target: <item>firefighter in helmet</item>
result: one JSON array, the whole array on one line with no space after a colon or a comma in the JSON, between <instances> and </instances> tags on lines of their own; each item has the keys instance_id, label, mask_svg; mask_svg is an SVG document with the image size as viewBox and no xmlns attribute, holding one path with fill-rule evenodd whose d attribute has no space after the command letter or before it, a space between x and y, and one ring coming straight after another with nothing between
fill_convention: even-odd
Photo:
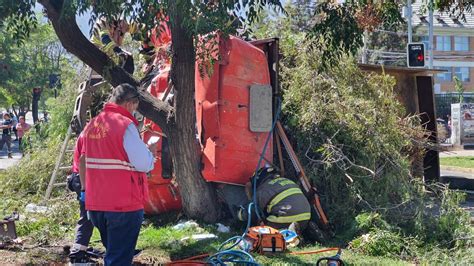
<instances>
[{"instance_id":1,"label":"firefighter in helmet","mask_svg":"<svg viewBox=\"0 0 474 266\"><path fill-rule=\"evenodd\" d=\"M120 47L123 43L124 38L126 33L129 33L133 35L139 30L137 24L133 23L129 23L123 18L110 20L103 16L98 18L94 26L92 35L91 42L109 56L116 63L129 73L132 74L134 70L134 62L131 54Z\"/></svg>"},{"instance_id":2,"label":"firefighter in helmet","mask_svg":"<svg viewBox=\"0 0 474 266\"><path fill-rule=\"evenodd\" d=\"M304 230L311 217L311 208L307 199L297 184L293 181L279 175L275 169L269 166L265 166L257 171L245 188L245 194L243 187L227 185L220 191L220 195L228 195L223 197L227 203L233 216L241 221L248 221L248 206L253 197L253 187L252 182L256 181L257 201L258 210L265 224L277 229L288 228L290 224L297 223L300 229ZM257 217L252 209L252 221ZM237 195L247 195L244 197L239 196Z\"/></svg>"}]
</instances>

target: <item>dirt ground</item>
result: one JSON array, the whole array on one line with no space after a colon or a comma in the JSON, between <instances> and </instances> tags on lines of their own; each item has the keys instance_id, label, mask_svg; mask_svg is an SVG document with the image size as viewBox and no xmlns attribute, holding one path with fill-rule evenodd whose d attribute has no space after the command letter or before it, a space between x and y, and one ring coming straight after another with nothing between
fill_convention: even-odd
<instances>
[{"instance_id":1,"label":"dirt ground","mask_svg":"<svg viewBox=\"0 0 474 266\"><path fill-rule=\"evenodd\" d=\"M30 264L39 265L64 265L68 264L68 260L62 246L43 246L39 247L31 246L22 246L16 245L5 249L0 249L0 259L1 265L26 265Z\"/></svg>"},{"instance_id":2,"label":"dirt ground","mask_svg":"<svg viewBox=\"0 0 474 266\"><path fill-rule=\"evenodd\" d=\"M4 249L0 249L0 266L11 265L69 265L69 260L67 254L70 252L64 248L67 244L63 245L57 244L53 246L40 246L18 245L12 245ZM163 264L171 261L169 255L163 253L163 251L152 249L141 251L138 256L134 258L133 264L134 266ZM96 260L98 265L103 265L103 260Z\"/></svg>"}]
</instances>

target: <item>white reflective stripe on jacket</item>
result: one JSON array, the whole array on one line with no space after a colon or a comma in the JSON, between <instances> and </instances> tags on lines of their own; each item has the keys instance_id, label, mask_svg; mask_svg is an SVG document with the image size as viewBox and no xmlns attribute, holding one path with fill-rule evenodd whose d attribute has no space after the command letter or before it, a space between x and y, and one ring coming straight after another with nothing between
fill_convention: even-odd
<instances>
[{"instance_id":1,"label":"white reflective stripe on jacket","mask_svg":"<svg viewBox=\"0 0 474 266\"><path fill-rule=\"evenodd\" d=\"M121 170L136 171L134 167L128 162L116 159L93 158L92 158L88 157L90 158L86 158L86 168L95 169L100 169L117 170Z\"/></svg>"}]
</instances>

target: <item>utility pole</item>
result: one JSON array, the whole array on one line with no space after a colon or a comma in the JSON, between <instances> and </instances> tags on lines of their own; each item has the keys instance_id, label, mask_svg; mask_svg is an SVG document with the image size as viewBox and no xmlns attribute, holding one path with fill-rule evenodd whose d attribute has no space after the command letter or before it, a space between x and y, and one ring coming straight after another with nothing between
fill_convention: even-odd
<instances>
[{"instance_id":1,"label":"utility pole","mask_svg":"<svg viewBox=\"0 0 474 266\"><path fill-rule=\"evenodd\" d=\"M430 0L428 8L429 8L429 66L428 64L429 69L432 69L433 67L433 45L434 41L433 30L433 7L433 0Z\"/></svg>"},{"instance_id":2,"label":"utility pole","mask_svg":"<svg viewBox=\"0 0 474 266\"><path fill-rule=\"evenodd\" d=\"M407 0L407 6L406 10L407 14L406 13L407 17L408 33L408 43L412 43L412 2L411 0Z\"/></svg>"},{"instance_id":3,"label":"utility pole","mask_svg":"<svg viewBox=\"0 0 474 266\"><path fill-rule=\"evenodd\" d=\"M363 39L363 45L362 58L362 62L363 64L367 64L368 50L367 52L368 46L368 41L369 35L367 30L364 30Z\"/></svg>"}]
</instances>

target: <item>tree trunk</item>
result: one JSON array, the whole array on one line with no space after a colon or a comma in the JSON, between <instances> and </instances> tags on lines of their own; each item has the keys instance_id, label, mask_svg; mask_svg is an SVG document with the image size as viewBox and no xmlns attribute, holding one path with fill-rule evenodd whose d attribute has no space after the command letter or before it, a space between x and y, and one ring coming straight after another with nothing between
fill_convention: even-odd
<instances>
[{"instance_id":1,"label":"tree trunk","mask_svg":"<svg viewBox=\"0 0 474 266\"><path fill-rule=\"evenodd\" d=\"M207 222L215 222L219 216L219 211L215 191L211 183L207 183L201 175L200 166L199 146L196 137L196 123L195 104L194 100L195 96L195 53L193 39L183 28L183 17L190 4L189 0L178 0L174 1L170 1L169 13L171 28L173 55L170 75L175 92L174 100L176 113L174 118L169 125L165 132L170 138L170 148L173 159L173 163L176 177L179 185L185 213L191 218L201 219Z\"/></svg>"},{"instance_id":2,"label":"tree trunk","mask_svg":"<svg viewBox=\"0 0 474 266\"><path fill-rule=\"evenodd\" d=\"M39 106L39 102L41 93L41 91L40 91L36 93L33 93L32 106L32 115L34 124L36 124L39 122L39 118L38 114L39 110L38 111Z\"/></svg>"}]
</instances>

